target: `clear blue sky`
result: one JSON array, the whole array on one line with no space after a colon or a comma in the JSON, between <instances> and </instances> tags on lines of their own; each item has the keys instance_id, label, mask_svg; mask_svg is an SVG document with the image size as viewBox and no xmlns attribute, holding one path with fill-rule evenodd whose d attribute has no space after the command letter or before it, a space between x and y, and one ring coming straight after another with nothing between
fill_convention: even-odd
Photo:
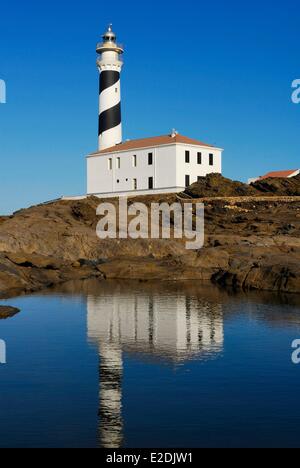
<instances>
[{"instance_id":1,"label":"clear blue sky","mask_svg":"<svg viewBox=\"0 0 300 468\"><path fill-rule=\"evenodd\" d=\"M95 46L107 24L112 22L119 39L126 47L125 62L122 77L124 139L167 134L173 126L182 134L224 147L224 175L243 180L270 170L296 168L300 166L300 106L291 102L291 82L300 77L299 34L300 0L270 1L248 1L216 0L212 2L193 0L111 1L95 0L75 1L53 0L49 2L12 0L1 3L0 54L0 77L7 83L7 105L0 104L0 214L63 195L84 194L86 180L85 155L97 148L98 74L95 64Z\"/></svg>"}]
</instances>

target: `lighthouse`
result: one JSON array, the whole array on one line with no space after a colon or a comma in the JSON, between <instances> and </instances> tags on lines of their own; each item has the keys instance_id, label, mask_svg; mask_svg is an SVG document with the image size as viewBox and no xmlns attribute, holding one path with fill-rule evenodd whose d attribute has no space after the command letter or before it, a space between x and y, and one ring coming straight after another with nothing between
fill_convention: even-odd
<instances>
[{"instance_id":1,"label":"lighthouse","mask_svg":"<svg viewBox=\"0 0 300 468\"><path fill-rule=\"evenodd\" d=\"M96 51L99 55L97 59L97 65L100 75L99 100L99 128L98 132L99 140L99 150L102 151L108 148L118 145L122 142L121 100L121 93L120 78L123 62L121 57L124 51L122 47L117 44L117 38L115 34L112 30L112 25L109 25L108 30L102 35L103 41L97 45Z\"/></svg>"},{"instance_id":2,"label":"lighthouse","mask_svg":"<svg viewBox=\"0 0 300 468\"><path fill-rule=\"evenodd\" d=\"M99 108L99 146L96 152L87 155L87 196L93 195L100 198L129 197L183 192L186 188L211 173L222 173L222 157L223 149L200 140L184 136L174 130L164 135L135 139L122 139L121 100L120 77L123 65L122 56L125 49L117 42L117 38L110 24L102 38L102 42L97 45L97 65L100 75ZM160 112L153 108L153 119ZM141 113L143 108L143 96L141 96Z\"/></svg>"}]
</instances>

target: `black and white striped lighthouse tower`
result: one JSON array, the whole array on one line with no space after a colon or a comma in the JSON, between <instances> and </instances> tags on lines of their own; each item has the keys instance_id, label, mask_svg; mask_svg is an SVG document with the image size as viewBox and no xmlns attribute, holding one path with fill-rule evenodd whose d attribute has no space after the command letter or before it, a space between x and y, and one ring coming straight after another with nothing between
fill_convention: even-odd
<instances>
[{"instance_id":1,"label":"black and white striped lighthouse tower","mask_svg":"<svg viewBox=\"0 0 300 468\"><path fill-rule=\"evenodd\" d=\"M118 45L116 36L112 30L112 25L109 25L108 29L103 36L103 42L97 45L96 51L99 55L97 60L97 64L100 74L99 109L99 150L103 150L121 143L122 141L121 103L121 98L120 75L123 63L121 56L124 51L122 47Z\"/></svg>"}]
</instances>

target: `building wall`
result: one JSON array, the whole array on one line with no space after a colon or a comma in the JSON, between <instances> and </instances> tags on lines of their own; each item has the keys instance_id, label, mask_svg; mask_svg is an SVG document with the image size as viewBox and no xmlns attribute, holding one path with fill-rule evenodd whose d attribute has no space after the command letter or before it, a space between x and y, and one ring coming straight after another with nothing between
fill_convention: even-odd
<instances>
[{"instance_id":1,"label":"building wall","mask_svg":"<svg viewBox=\"0 0 300 468\"><path fill-rule=\"evenodd\" d=\"M147 190L149 177L155 177L155 152L153 148L148 150L140 150L111 154L105 154L94 157L88 158L87 162L88 168L87 172L88 176L88 194L117 193L134 191L133 180L137 179L137 190ZM148 166L148 153L153 152L153 166ZM133 164L133 156L135 155L137 159L137 168ZM112 170L109 170L109 160L112 159ZM118 158L120 158L120 169L118 165Z\"/></svg>"},{"instance_id":2,"label":"building wall","mask_svg":"<svg viewBox=\"0 0 300 468\"><path fill-rule=\"evenodd\" d=\"M164 146L154 148L140 149L117 153L110 153L93 156L87 158L87 179L88 183L87 190L87 194L103 195L108 194L127 195L134 194L136 192L141 194L149 189L149 178L153 178L153 189L150 193L169 192L178 192L184 189L186 185L186 175L190 175L190 184L196 182L199 176L204 176L213 172L222 172L221 158L222 154L221 150L212 148L194 146L179 144L174 145ZM209 155L211 152L214 156L214 166L209 166ZM190 151L190 161L187 165L185 161L185 152ZM153 165L148 165L148 154L153 153ZM202 165L198 164L197 155L198 151L202 153ZM136 156L137 165L135 168L133 157ZM135 189L134 178L137 184Z\"/></svg>"},{"instance_id":3,"label":"building wall","mask_svg":"<svg viewBox=\"0 0 300 468\"><path fill-rule=\"evenodd\" d=\"M190 185L198 181L198 177L204 177L211 173L222 173L222 151L218 149L212 148L193 146L181 145L177 145L177 174L176 185L186 187L186 176L190 176ZM190 162L186 164L185 156L186 151L190 151ZM209 160L209 155L213 153L214 164L210 167ZM198 164L198 153L201 153L201 164Z\"/></svg>"}]
</instances>

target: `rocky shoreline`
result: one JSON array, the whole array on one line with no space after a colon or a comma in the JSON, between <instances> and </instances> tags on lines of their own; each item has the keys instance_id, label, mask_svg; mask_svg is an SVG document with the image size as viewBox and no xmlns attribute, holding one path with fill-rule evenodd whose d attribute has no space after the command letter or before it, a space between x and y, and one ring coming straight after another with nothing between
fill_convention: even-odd
<instances>
[{"instance_id":1,"label":"rocky shoreline","mask_svg":"<svg viewBox=\"0 0 300 468\"><path fill-rule=\"evenodd\" d=\"M102 280L108 279L157 280L166 281L170 280L205 281L212 282L224 287L248 290L253 289L289 293L300 293L300 196L267 195L235 196L197 198L194 190L193 201L200 201L205 203L205 247L197 251L186 251L184 240L119 239L99 240L96 234L96 226L99 219L96 215L96 209L100 202L98 198L92 197L79 201L59 201L22 210L9 217L0 217L0 297L5 298L34 291L72 280L95 278ZM171 203L179 201L183 205L191 200L191 192L186 194L135 198L134 200L149 204L154 201ZM117 206L118 200L111 200Z\"/></svg>"}]
</instances>

